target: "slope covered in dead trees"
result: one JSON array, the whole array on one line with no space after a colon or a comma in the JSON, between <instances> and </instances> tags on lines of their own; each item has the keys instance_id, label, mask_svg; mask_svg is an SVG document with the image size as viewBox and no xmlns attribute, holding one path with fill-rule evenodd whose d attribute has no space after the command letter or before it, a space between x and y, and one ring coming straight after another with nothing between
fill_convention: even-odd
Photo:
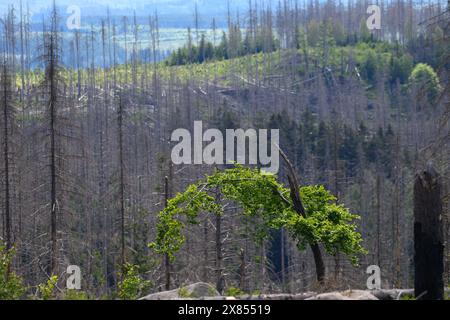
<instances>
[{"instance_id":1,"label":"slope covered in dead trees","mask_svg":"<svg viewBox=\"0 0 450 320\"><path fill-rule=\"evenodd\" d=\"M11 275L13 286L28 289L16 291L22 296L62 297L67 265L78 265L82 271L83 297L119 297L126 300L200 281L215 283L217 290L243 293L314 292L319 279L316 267L325 270L327 289L365 288L367 266L377 264L382 270L382 288L412 288L414 283L413 191L415 172L431 161L442 176L449 176L448 20L429 20L443 11L438 6L416 8L409 1L386 4L386 27L380 32L370 32L357 17L365 16L365 7L350 2L348 8L327 4L303 8L289 5L272 11L252 6L246 15L249 19L237 21L231 13L228 29L210 60L206 43L189 43L167 62L158 63L158 17L150 16L147 33L128 34L126 47L114 35L119 26L137 31L141 28L132 24L123 26L134 19L117 21L109 17L101 25L99 37L92 30L73 33L69 39L58 36L58 15L55 10L33 49L27 13L12 10L1 25L0 131L1 152L0 173L1 254L9 257L0 270ZM194 121L203 120L204 129L216 128L220 130L243 128L280 129L280 145L298 178L297 186L321 185L335 197L338 204L361 217L357 223L362 245L369 253L361 256L358 268L344 255L320 244L320 248L298 251L298 239L286 223L266 230L264 241L254 242L251 235L258 232L262 217L242 214L243 207L237 205L224 205L222 214L198 214L196 224L189 224L182 216L180 222L186 227L176 235L175 243L183 242L183 249L176 253L161 250L162 256L147 244L166 245L159 224L159 213L189 187L217 170L224 172L230 166L173 165L170 137L175 128L193 129ZM278 174L280 187L296 189L291 168L283 163ZM286 195L299 220L302 215L301 206L297 206L300 192ZM448 243L448 196L443 195L444 238ZM446 246L443 253L445 284L449 284L449 253ZM39 67L33 68L26 50L40 52ZM143 38L149 41L148 56L137 54ZM208 189L217 203L225 196ZM116 54L125 47L126 64ZM16 255L3 253L13 246ZM176 256L174 261L163 255L170 253ZM101 56L102 64L96 64L96 57ZM95 44L101 42L101 50Z\"/></svg>"}]
</instances>

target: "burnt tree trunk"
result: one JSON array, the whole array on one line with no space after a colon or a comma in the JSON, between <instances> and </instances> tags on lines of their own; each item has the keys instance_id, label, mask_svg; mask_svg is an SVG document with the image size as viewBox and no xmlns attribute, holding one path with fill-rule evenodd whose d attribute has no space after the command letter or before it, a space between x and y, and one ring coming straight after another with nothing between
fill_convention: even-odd
<instances>
[{"instance_id":1,"label":"burnt tree trunk","mask_svg":"<svg viewBox=\"0 0 450 320\"><path fill-rule=\"evenodd\" d=\"M414 247L415 251L414 255L415 275L415 296L425 300L442 300L444 292L443 273L443 254L444 250L443 241L442 215L441 186L440 178L437 172L431 167L416 175L414 187Z\"/></svg>"}]
</instances>

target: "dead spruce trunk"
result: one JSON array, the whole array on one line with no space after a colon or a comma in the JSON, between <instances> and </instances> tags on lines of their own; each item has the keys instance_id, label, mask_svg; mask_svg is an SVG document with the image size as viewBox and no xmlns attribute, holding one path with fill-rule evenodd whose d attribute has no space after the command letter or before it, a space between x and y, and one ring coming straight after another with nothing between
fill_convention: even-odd
<instances>
[{"instance_id":1,"label":"dead spruce trunk","mask_svg":"<svg viewBox=\"0 0 450 320\"><path fill-rule=\"evenodd\" d=\"M415 252L414 256L415 274L415 296L427 300L442 300L444 294L443 271L443 254L444 248L443 243L441 182L438 173L430 166L425 170L417 174L415 179L414 190L414 246Z\"/></svg>"},{"instance_id":2,"label":"dead spruce trunk","mask_svg":"<svg viewBox=\"0 0 450 320\"><path fill-rule=\"evenodd\" d=\"M300 188L299 183L292 164L284 152L279 148L280 153L288 168L288 178L290 189L290 193L294 208L296 212L306 218L306 214L300 195ZM325 279L325 266L323 260L321 251L319 245L316 243L310 245L313 255L315 263L317 281L321 284Z\"/></svg>"}]
</instances>

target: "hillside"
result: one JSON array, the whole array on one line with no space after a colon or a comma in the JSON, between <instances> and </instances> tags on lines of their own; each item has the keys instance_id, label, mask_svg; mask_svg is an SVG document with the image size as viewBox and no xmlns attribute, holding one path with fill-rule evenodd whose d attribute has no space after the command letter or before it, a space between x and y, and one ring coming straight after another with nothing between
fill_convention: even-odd
<instances>
[{"instance_id":1,"label":"hillside","mask_svg":"<svg viewBox=\"0 0 450 320\"><path fill-rule=\"evenodd\" d=\"M151 29L144 31L149 50L143 56L136 36L119 43L112 27L104 25L96 38L93 33L65 34L59 30L57 11L53 9L35 48L27 31L20 41L20 24L10 11L1 38L0 86L1 170L1 256L0 277L11 283L6 298L59 299L134 299L198 282L212 283L220 296L252 296L366 289L369 265L380 267L382 289L414 288L414 255L415 183L422 172L436 174L442 186L441 204L442 238L447 244L450 233L448 220L449 133L449 64L448 19L420 26L438 13L436 7L413 8L409 2L401 1L403 12L393 3L385 5L386 23L382 31L370 31L360 20L365 8L358 2L345 8L321 3L312 7L249 8L245 21L229 16L228 27L217 42L205 36L193 39L190 30L184 45L160 62L157 17L149 17ZM243 151L226 149L227 131L241 128L250 132ZM68 266L80 267L82 291L65 290ZM444 284L449 285L450 257L448 246L443 246ZM256 163L232 164L219 156L224 153L236 160L256 158ZM189 135L189 148L177 153L182 135ZM280 156L276 172L268 171L276 154ZM32 63L25 51L34 50L40 61ZM258 133L259 144L253 150L254 132ZM260 142L264 132L268 141Z\"/></svg>"}]
</instances>

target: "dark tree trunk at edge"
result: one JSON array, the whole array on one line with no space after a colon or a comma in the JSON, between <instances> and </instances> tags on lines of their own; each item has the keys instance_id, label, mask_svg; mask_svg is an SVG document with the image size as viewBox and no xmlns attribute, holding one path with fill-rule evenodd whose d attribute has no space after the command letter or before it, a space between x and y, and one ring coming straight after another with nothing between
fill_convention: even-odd
<instances>
[{"instance_id":1,"label":"dark tree trunk at edge","mask_svg":"<svg viewBox=\"0 0 450 320\"><path fill-rule=\"evenodd\" d=\"M414 255L415 275L415 296L425 300L442 300L444 292L443 273L443 253L444 249L443 242L442 215L441 184L439 175L433 168L430 167L416 175L414 187L414 247L415 251Z\"/></svg>"}]
</instances>

